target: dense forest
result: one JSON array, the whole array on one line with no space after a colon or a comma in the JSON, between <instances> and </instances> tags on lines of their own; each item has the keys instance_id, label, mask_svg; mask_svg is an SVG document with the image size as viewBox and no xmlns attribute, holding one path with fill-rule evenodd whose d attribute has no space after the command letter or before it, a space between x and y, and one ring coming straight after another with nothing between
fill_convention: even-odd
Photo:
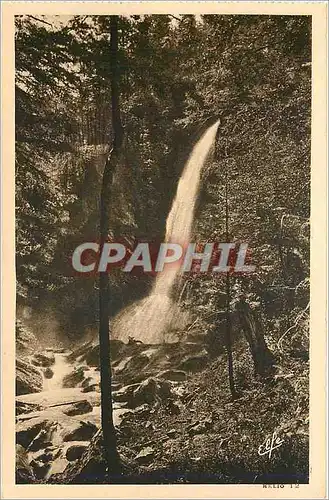
<instances>
[{"instance_id":1,"label":"dense forest","mask_svg":"<svg viewBox=\"0 0 329 500\"><path fill-rule=\"evenodd\" d=\"M118 16L117 78L123 134L110 197L108 240L163 242L167 218L183 168L196 141L215 120L219 122L214 151L203 170L194 217L192 242L225 241L248 243L255 272L247 276L231 274L224 276L198 272L186 273L176 286L172 297L189 320L171 327L174 342L152 345L133 338L112 340L113 399L122 413L119 424L115 421L119 453L123 466L120 482L305 483L308 479L308 371L311 78L311 20L308 16L178 15ZM111 16L23 16L16 16L16 212L17 346L18 482L106 482L104 459L100 451L99 421L91 422L90 414L79 407L97 404L87 397L99 393L98 362L99 284L97 275L77 276L72 267L73 250L84 241L99 241L102 175L114 138L112 114ZM62 387L81 391L84 401L76 399L69 415L85 415L88 419L72 439L65 436L62 441L75 443L68 449L55 444L48 418L40 416L46 402L34 398L45 391L44 380L52 379L56 355L67 354L73 371L65 374ZM149 293L155 280L152 274L141 275L114 269L109 275L109 311L111 319ZM275 431L285 440L270 461L257 452L258 446ZM66 468L60 468L55 459L66 452ZM227 377L227 353L233 364ZM36 423L27 416L39 411Z\"/></svg>"}]
</instances>

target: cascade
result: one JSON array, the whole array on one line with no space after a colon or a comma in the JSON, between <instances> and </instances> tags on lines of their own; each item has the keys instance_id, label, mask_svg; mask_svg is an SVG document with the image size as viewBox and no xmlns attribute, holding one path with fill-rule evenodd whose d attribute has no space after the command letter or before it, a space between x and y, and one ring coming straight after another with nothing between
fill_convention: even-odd
<instances>
[{"instance_id":1,"label":"cascade","mask_svg":"<svg viewBox=\"0 0 329 500\"><path fill-rule=\"evenodd\" d=\"M125 341L132 337L145 343L159 343L177 340L175 335L171 338L171 333L184 327L188 319L188 313L180 310L178 305L172 300L171 295L172 288L181 271L180 266L165 266L163 271L158 273L153 288L147 297L127 307L114 318L113 325L113 337ZM187 161L178 184L176 194L166 221L166 242L178 243L184 246L189 243L192 229L195 206L200 184L201 172L214 143L219 122L218 121L207 129L195 145Z\"/></svg>"}]
</instances>

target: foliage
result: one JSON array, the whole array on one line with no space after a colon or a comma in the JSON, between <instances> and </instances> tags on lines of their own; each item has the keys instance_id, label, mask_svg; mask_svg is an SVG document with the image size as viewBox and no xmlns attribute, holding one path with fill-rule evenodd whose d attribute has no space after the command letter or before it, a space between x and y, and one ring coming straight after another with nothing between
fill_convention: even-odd
<instances>
[{"instance_id":1,"label":"foliage","mask_svg":"<svg viewBox=\"0 0 329 500\"><path fill-rule=\"evenodd\" d=\"M307 305L309 192L310 182L310 19L306 16L236 16L146 15L119 18L120 42L119 54L121 106L126 135L123 160L114 180L115 194L111 210L110 237L163 239L166 217L182 167L195 137L202 132L209 117L220 117L220 124L215 159L204 172L195 226L195 238L200 241L222 241L224 232L223 190L227 171L230 212L230 240L248 242L257 272L249 278L232 277L234 297L242 291L261 304L261 313L271 329L282 308L286 311L285 319L279 317L278 337L295 322L289 311L301 312ZM79 317L87 326L95 322L96 287L93 279L76 281L68 264L76 243L87 238L97 239L100 178L112 135L110 116L109 16L77 16L58 21L19 15L16 20L17 206L17 268L19 289L24 297L40 297L47 289L55 301L62 321L74 324ZM216 325L214 309L223 307L221 278L194 275L188 277L181 304L200 317L195 328L213 329ZM111 276L113 313L146 292L150 283L116 273Z\"/></svg>"}]
</instances>

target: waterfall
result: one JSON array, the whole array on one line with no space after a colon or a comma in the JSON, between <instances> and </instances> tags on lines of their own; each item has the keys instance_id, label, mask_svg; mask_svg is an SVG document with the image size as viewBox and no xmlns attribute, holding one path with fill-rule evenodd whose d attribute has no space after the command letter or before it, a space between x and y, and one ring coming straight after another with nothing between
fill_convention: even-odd
<instances>
[{"instance_id":1,"label":"waterfall","mask_svg":"<svg viewBox=\"0 0 329 500\"><path fill-rule=\"evenodd\" d=\"M188 320L188 313L180 310L170 297L173 285L180 273L180 266L165 266L164 270L158 274L149 296L129 306L115 317L113 323L113 337L126 341L131 337L146 343L159 343L172 340L177 340L175 336L171 339L170 332L183 328ZM179 181L176 194L166 222L166 232L165 241L185 245L189 243L192 229L195 205L199 188L201 173L202 169L214 143L219 122L218 121L208 128L195 145L189 157Z\"/></svg>"},{"instance_id":2,"label":"waterfall","mask_svg":"<svg viewBox=\"0 0 329 500\"><path fill-rule=\"evenodd\" d=\"M44 377L44 384L43 391L50 391L60 389L63 387L63 381L64 377L72 371L72 365L68 363L67 358L68 353L55 353L55 363L51 366L51 370L53 373L53 377L49 378Z\"/></svg>"}]
</instances>

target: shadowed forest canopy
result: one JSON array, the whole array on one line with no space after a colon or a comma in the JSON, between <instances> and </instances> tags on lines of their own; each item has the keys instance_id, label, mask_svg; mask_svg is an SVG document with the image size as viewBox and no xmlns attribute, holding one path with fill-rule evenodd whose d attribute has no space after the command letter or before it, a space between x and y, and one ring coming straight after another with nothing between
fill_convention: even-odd
<instances>
[{"instance_id":1,"label":"shadowed forest canopy","mask_svg":"<svg viewBox=\"0 0 329 500\"><path fill-rule=\"evenodd\" d=\"M284 304L288 311L285 320L289 325L294 307L305 308L308 297L299 294L308 287L308 230L310 179L311 22L308 16L144 15L119 18L119 56L121 111L125 134L121 163L115 174L109 237L131 241L136 239L163 240L166 219L184 163L195 140L210 120L220 118L215 158L204 171L194 229L195 241L222 241L225 226L223 200L224 172L228 172L231 241L247 241L252 250L257 272L247 282L237 277L233 284L233 297L243 291L253 300L261 302L270 319L278 304ZM99 232L99 198L102 170L112 139L109 52L110 16L24 16L16 16L16 229L18 312L31 308L35 322L52 321L57 334L73 339L81 338L86 331L97 329L97 277L78 278L70 266L73 250L80 242L97 240ZM181 299L184 306L200 319L199 328L211 328L211 313L224 284L219 279L199 275L187 277ZM152 277L139 278L116 271L110 275L112 314L145 295L151 286Z\"/></svg>"}]
</instances>

